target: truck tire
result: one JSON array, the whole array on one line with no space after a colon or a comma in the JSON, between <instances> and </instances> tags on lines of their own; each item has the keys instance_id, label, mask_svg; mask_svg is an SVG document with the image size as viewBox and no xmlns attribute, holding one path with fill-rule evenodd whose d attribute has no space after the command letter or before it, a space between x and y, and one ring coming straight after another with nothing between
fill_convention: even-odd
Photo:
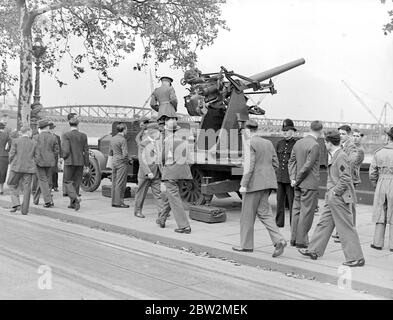
<instances>
[{"instance_id":1,"label":"truck tire","mask_svg":"<svg viewBox=\"0 0 393 320\"><path fill-rule=\"evenodd\" d=\"M93 192L97 190L101 183L101 171L98 163L96 159L89 157L89 173L84 174L82 178L82 180L81 187L83 191L88 192Z\"/></svg>"}]
</instances>

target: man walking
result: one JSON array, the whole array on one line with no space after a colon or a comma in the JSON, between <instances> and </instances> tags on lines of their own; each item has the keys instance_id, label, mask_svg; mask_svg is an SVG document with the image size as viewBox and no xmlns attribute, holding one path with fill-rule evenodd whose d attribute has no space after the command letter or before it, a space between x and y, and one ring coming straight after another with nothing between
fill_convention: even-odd
<instances>
[{"instance_id":1,"label":"man walking","mask_svg":"<svg viewBox=\"0 0 393 320\"><path fill-rule=\"evenodd\" d=\"M46 120L40 120L38 125L40 132L37 138L34 159L36 163L37 169L37 176L39 187L36 192L34 196L34 203L38 205L39 197L41 192L43 193L44 203L44 208L49 208L54 206L51 193L52 183L52 168L57 164L56 159L59 153L60 148L57 140L55 136L49 132L49 127L50 123Z\"/></svg>"},{"instance_id":2,"label":"man walking","mask_svg":"<svg viewBox=\"0 0 393 320\"><path fill-rule=\"evenodd\" d=\"M142 213L143 206L149 187L151 187L152 193L158 208L158 215L163 209L163 201L161 195L161 173L159 168L160 158L159 144L160 140L160 133L158 123L149 123L147 126L145 135L141 139L140 143L138 145L138 157L139 161L138 182L138 189L135 198L135 202L134 215L139 218L146 218Z\"/></svg>"},{"instance_id":3,"label":"man walking","mask_svg":"<svg viewBox=\"0 0 393 320\"><path fill-rule=\"evenodd\" d=\"M294 136L296 130L293 121L290 119L285 119L283 123L282 130L284 138L277 143L276 148L279 164L276 172L277 174L277 200L276 223L278 227L283 228L285 224L285 203L288 202L290 215L290 224L292 220L292 209L294 197L294 190L291 184L288 169L288 163L294 146L297 141Z\"/></svg>"},{"instance_id":4,"label":"man walking","mask_svg":"<svg viewBox=\"0 0 393 320\"><path fill-rule=\"evenodd\" d=\"M320 136L323 128L322 123L318 121L311 122L311 132L302 139L295 143L288 165L291 182L291 184L295 189L294 203L292 208L293 212L291 228L291 246L295 246L298 248L306 248L309 242L308 233L312 225L316 208L318 203L318 192L320 176L319 171L320 146L317 140Z\"/></svg>"},{"instance_id":5,"label":"man walking","mask_svg":"<svg viewBox=\"0 0 393 320\"><path fill-rule=\"evenodd\" d=\"M59 159L62 159L61 142L60 136L59 136L56 134L55 134L54 130L56 126L55 125L53 122L51 122L49 128L51 133L56 139L59 146L59 154L56 155L55 160L55 165L52 169L52 185L53 191L58 192L58 174L59 170L58 166L59 162Z\"/></svg>"},{"instance_id":6,"label":"man walking","mask_svg":"<svg viewBox=\"0 0 393 320\"><path fill-rule=\"evenodd\" d=\"M254 246L254 228L256 215L268 231L275 249L272 257L278 257L283 253L284 249L287 244L280 232L274 220L271 208L268 199L272 189L277 189L277 181L275 171L278 166L278 159L272 142L265 139L257 134L258 126L257 121L249 120L246 123L245 141L245 163L243 177L240 183L241 187L239 191L243 194L242 201L242 208L240 220L240 247L233 247L233 251L248 252L253 252Z\"/></svg>"},{"instance_id":7,"label":"man walking","mask_svg":"<svg viewBox=\"0 0 393 320\"><path fill-rule=\"evenodd\" d=\"M70 199L70 204L68 208L78 211L80 208L80 200L77 193L79 189L84 171L88 170L89 162L89 152L87 138L86 134L79 132L79 118L75 116L69 120L70 130L62 136L62 150L64 161L64 181L66 192Z\"/></svg>"},{"instance_id":8,"label":"man walking","mask_svg":"<svg viewBox=\"0 0 393 320\"><path fill-rule=\"evenodd\" d=\"M337 229L346 261L343 265L350 267L359 267L365 265L365 261L361 247L359 237L353 222L351 206L356 200L356 196L351 177L350 167L348 157L340 147L340 134L336 131L328 132L325 138L325 144L327 149L331 156L328 166L328 171L327 190L324 208L311 240L308 250L300 249L299 252L303 255L308 256L315 260L323 255L335 226Z\"/></svg>"},{"instance_id":9,"label":"man walking","mask_svg":"<svg viewBox=\"0 0 393 320\"><path fill-rule=\"evenodd\" d=\"M113 156L112 169L112 187L111 191L112 199L112 207L121 208L129 208L129 205L124 204L124 195L126 187L127 181L127 174L129 161L128 154L127 139L126 141L127 128L126 124L120 122L117 126L118 134L112 137L110 144L110 155Z\"/></svg>"},{"instance_id":10,"label":"man walking","mask_svg":"<svg viewBox=\"0 0 393 320\"><path fill-rule=\"evenodd\" d=\"M393 252L393 127L388 131L386 132L388 139L388 144L376 151L372 160L369 171L370 180L376 187L374 198L374 207L373 222L376 223L373 243L371 247L377 250L382 250L384 246L384 242L386 226L390 225L389 247L391 252Z\"/></svg>"},{"instance_id":11,"label":"man walking","mask_svg":"<svg viewBox=\"0 0 393 320\"><path fill-rule=\"evenodd\" d=\"M9 154L10 169L11 169L8 181L8 184L11 190L12 207L11 212L14 213L21 209L21 213L24 215L28 215L31 190L32 177L36 171L36 165L34 161L35 148L36 144L31 138L32 132L30 127L22 127L21 132L22 136L13 140ZM22 189L23 197L22 208L20 204L19 193L19 189Z\"/></svg>"},{"instance_id":12,"label":"man walking","mask_svg":"<svg viewBox=\"0 0 393 320\"><path fill-rule=\"evenodd\" d=\"M163 210L160 212L159 217L156 222L161 228L165 228L165 223L170 211L172 210L178 227L174 232L189 234L191 233L191 229L187 215L183 206L183 203L180 195L178 183L179 180L191 180L192 176L189 165L187 162L188 158L183 156L184 146L184 142L181 136L177 136L176 133L181 128L177 125L177 121L172 119L166 122L164 129L165 129L165 138L163 142L163 148L161 152L163 165L162 172L162 180L166 188L167 199L165 201Z\"/></svg>"}]
</instances>

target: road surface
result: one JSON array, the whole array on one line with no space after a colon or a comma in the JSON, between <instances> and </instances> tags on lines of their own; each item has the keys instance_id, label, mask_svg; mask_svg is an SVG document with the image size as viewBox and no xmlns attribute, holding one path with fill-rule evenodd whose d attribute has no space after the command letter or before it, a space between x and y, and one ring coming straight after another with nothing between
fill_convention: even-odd
<instances>
[{"instance_id":1,"label":"road surface","mask_svg":"<svg viewBox=\"0 0 393 320\"><path fill-rule=\"evenodd\" d=\"M202 255L198 255L182 250L174 249L121 235L106 232L34 215L22 216L14 216L4 209L0 209L0 299L167 299L171 300L184 299L304 299L372 299L377 298L367 294L339 288L335 286L305 279L297 279L280 273L241 265Z\"/></svg>"}]
</instances>

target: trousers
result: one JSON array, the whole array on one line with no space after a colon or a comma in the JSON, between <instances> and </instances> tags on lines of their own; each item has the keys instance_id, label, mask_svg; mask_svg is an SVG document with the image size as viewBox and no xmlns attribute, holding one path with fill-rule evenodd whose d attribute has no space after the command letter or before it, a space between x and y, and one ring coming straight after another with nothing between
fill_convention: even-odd
<instances>
[{"instance_id":1,"label":"trousers","mask_svg":"<svg viewBox=\"0 0 393 320\"><path fill-rule=\"evenodd\" d=\"M138 179L138 189L135 196L135 202L134 213L142 213L144 203L149 188L150 186L155 201L158 209L158 215L163 211L164 207L164 202L161 195L161 181L158 177L153 179Z\"/></svg>"},{"instance_id":2,"label":"trousers","mask_svg":"<svg viewBox=\"0 0 393 320\"><path fill-rule=\"evenodd\" d=\"M11 171L8 184L11 190L11 195L12 207L20 206L20 201L19 194L21 190L23 195L23 200L21 208L21 214L28 214L29 208L30 199L31 191L31 185L33 174L29 173L18 173Z\"/></svg>"},{"instance_id":3,"label":"trousers","mask_svg":"<svg viewBox=\"0 0 393 320\"><path fill-rule=\"evenodd\" d=\"M282 183L278 182L277 195L277 204L276 219L276 223L278 227L283 228L285 225L285 205L287 199L287 202L288 200L290 216L289 214L290 220L290 225L292 222L292 210L294 198L294 188L288 183Z\"/></svg>"},{"instance_id":4,"label":"trousers","mask_svg":"<svg viewBox=\"0 0 393 320\"><path fill-rule=\"evenodd\" d=\"M37 166L37 170L36 177L37 177L38 185L35 192L34 193L34 203L38 204L41 192L42 192L45 204L52 203L52 197L51 193L52 183L52 167L41 167Z\"/></svg>"},{"instance_id":5,"label":"trousers","mask_svg":"<svg viewBox=\"0 0 393 320\"><path fill-rule=\"evenodd\" d=\"M82 179L83 173L83 166L79 166L65 165L64 168L64 182L66 193L70 199L72 204L77 198L77 191L79 190Z\"/></svg>"},{"instance_id":6,"label":"trousers","mask_svg":"<svg viewBox=\"0 0 393 320\"><path fill-rule=\"evenodd\" d=\"M124 204L124 195L126 187L127 181L127 177L128 165L123 165L112 169L112 187L111 191L112 201L112 205L120 205Z\"/></svg>"}]
</instances>

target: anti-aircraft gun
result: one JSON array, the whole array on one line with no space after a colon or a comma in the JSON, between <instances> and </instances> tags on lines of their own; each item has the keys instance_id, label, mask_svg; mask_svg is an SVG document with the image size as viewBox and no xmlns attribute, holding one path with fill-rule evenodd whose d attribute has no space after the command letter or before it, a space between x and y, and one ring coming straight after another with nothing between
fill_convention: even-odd
<instances>
[{"instance_id":1,"label":"anti-aircraft gun","mask_svg":"<svg viewBox=\"0 0 393 320\"><path fill-rule=\"evenodd\" d=\"M277 94L272 78L306 63L304 59L299 59L249 77L241 75L222 67L219 72L204 74L196 68L186 71L182 80L182 85L189 85L189 93L185 98L185 105L190 116L200 116L201 120L196 137L197 141L194 164L190 167L195 180L185 181L181 190L187 195L183 197L192 202L202 204L210 201L213 195L221 198L229 196L228 192L238 192L240 185L240 179L243 171L242 144L241 130L251 114L263 115L265 111L256 106L248 106L247 102L249 94Z\"/></svg>"}]
</instances>

